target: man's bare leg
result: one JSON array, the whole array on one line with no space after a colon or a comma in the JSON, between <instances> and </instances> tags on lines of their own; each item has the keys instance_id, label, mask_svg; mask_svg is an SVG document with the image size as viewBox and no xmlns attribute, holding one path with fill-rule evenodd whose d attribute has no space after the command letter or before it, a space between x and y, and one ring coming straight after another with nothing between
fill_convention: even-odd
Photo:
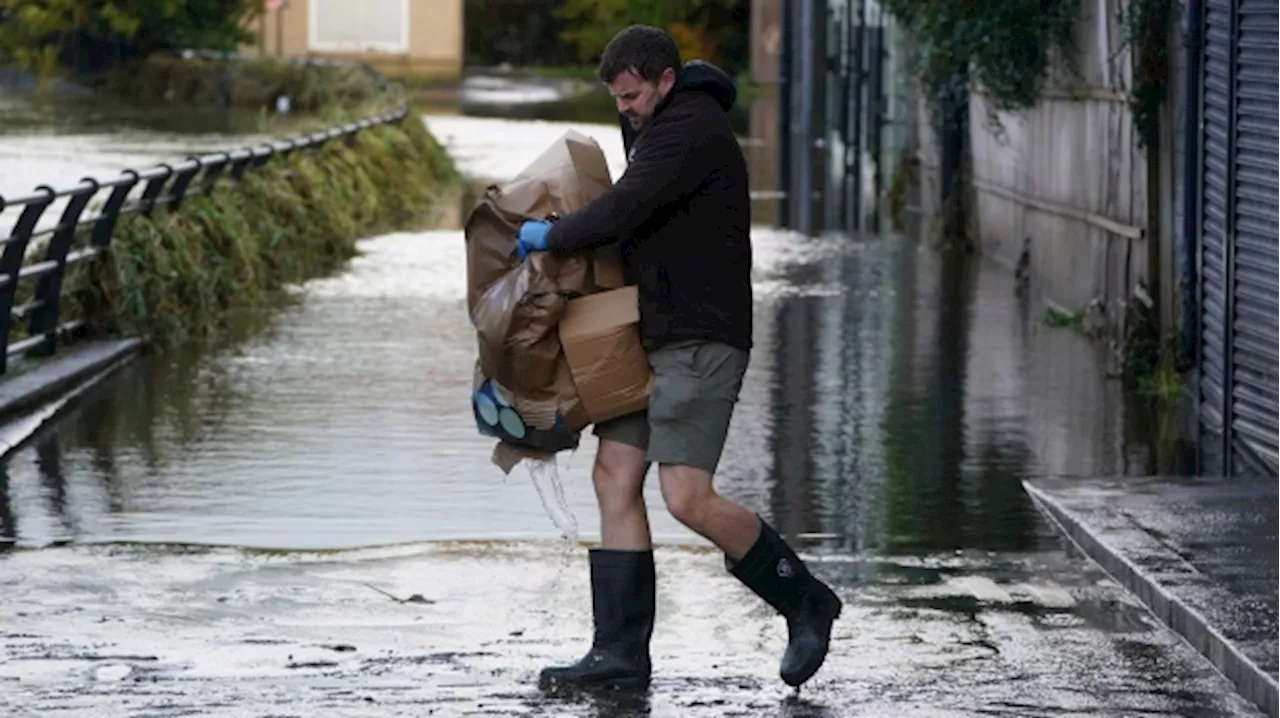
<instances>
[{"instance_id":1,"label":"man's bare leg","mask_svg":"<svg viewBox=\"0 0 1280 718\"><path fill-rule=\"evenodd\" d=\"M649 684L652 669L649 651L656 606L656 578L647 514L643 498L643 486L648 467L644 450L622 442L601 439L593 470L593 480L601 521L601 547L589 550L594 633L590 650L576 663L546 668L541 672L539 682L544 690L572 689L601 687L644 688Z\"/></svg>"},{"instance_id":2,"label":"man's bare leg","mask_svg":"<svg viewBox=\"0 0 1280 718\"><path fill-rule=\"evenodd\" d=\"M608 549L633 550L646 550L651 548L651 537L643 495L644 480L649 467L644 450L623 443L601 439L593 468L593 480L601 521L601 547Z\"/></svg>"},{"instance_id":3,"label":"man's bare leg","mask_svg":"<svg viewBox=\"0 0 1280 718\"><path fill-rule=\"evenodd\" d=\"M831 589L812 575L796 554L767 523L741 506L715 493L710 472L690 466L662 464L659 471L662 494L669 510L676 519L712 542L725 553L727 567L733 575L786 618L788 626L788 645L781 662L780 675L786 683L795 687L803 684L820 668L828 652L832 624L841 612L842 603Z\"/></svg>"},{"instance_id":4,"label":"man's bare leg","mask_svg":"<svg viewBox=\"0 0 1280 718\"><path fill-rule=\"evenodd\" d=\"M760 521L756 515L738 504L717 494L713 487L712 475L701 469L678 465L661 465L660 470L660 482L663 498L672 516L689 528L711 541L732 560L742 559L760 536Z\"/></svg>"}]
</instances>

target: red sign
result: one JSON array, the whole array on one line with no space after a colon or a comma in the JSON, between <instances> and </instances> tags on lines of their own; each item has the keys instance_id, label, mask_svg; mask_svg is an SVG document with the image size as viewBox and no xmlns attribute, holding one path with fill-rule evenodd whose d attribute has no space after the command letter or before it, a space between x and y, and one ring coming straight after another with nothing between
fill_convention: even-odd
<instances>
[{"instance_id":1,"label":"red sign","mask_svg":"<svg viewBox=\"0 0 1280 718\"><path fill-rule=\"evenodd\" d=\"M268 11L278 11L283 5L283 0L265 0L265 6Z\"/></svg>"}]
</instances>

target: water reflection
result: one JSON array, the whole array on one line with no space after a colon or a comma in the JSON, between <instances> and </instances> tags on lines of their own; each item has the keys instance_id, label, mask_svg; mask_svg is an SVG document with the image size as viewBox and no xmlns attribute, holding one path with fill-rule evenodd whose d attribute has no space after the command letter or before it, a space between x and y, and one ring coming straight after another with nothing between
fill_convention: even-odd
<instances>
[{"instance_id":1,"label":"water reflection","mask_svg":"<svg viewBox=\"0 0 1280 718\"><path fill-rule=\"evenodd\" d=\"M127 134L141 132L203 134L254 134L261 130L269 116L255 109L209 107L195 113L187 106L168 104L142 104L96 95L56 95L43 97L26 93L7 93L0 88L0 135L38 135L78 133L116 133Z\"/></svg>"},{"instance_id":2,"label":"water reflection","mask_svg":"<svg viewBox=\"0 0 1280 718\"><path fill-rule=\"evenodd\" d=\"M942 263L905 240L883 239L845 245L821 262L794 267L786 276L793 287L810 287L812 291L781 301L775 322L779 329L770 349L776 369L772 377L773 430L770 446L773 483L768 505L787 531L837 535L839 547L848 551L925 552L961 549L1024 550L1033 547L1041 536L1035 513L1022 492L1020 481L1034 471L1016 413L1006 409L1021 397L970 386L970 366L990 363L997 358L973 348L975 314L974 289L981 271L972 262Z\"/></svg>"},{"instance_id":3,"label":"water reflection","mask_svg":"<svg viewBox=\"0 0 1280 718\"><path fill-rule=\"evenodd\" d=\"M277 312L246 315L242 333L226 343L151 356L122 372L7 464L0 506L0 532L28 546L64 541L163 541L295 548L354 546L448 538L555 537L554 531L526 475L503 476L488 462L492 443L476 434L466 399L474 365L474 335L465 311L465 259L459 226L475 195L454 199L433 230L369 239L346 272L308 284ZM756 225L756 344L717 483L725 493L760 511L790 535L817 535L832 546L855 552L923 553L969 549L1033 550L1047 534L1021 489L1022 478L1043 473L1145 471L1145 449L1110 432L1123 418L1124 405L1102 377L1070 364L1095 351L1076 337L1040 326L1014 299L1008 274L968 258L943 258L906 238L802 237ZM541 150L516 122L501 132L468 130L451 120L460 154L475 159L497 154L520 166ZM593 438L587 434L579 451L559 461L570 505L584 538L599 535L589 475ZM659 541L702 542L668 517L653 480L645 490ZM771 162L767 141L752 166Z\"/></svg>"},{"instance_id":4,"label":"water reflection","mask_svg":"<svg viewBox=\"0 0 1280 718\"><path fill-rule=\"evenodd\" d=\"M414 92L415 101L426 114L459 114L471 117L617 125L616 102L596 79L470 75L458 86L422 88ZM739 133L750 133L753 120L750 116L752 103L744 88L740 88L739 100L729 114L732 126Z\"/></svg>"},{"instance_id":5,"label":"water reflection","mask_svg":"<svg viewBox=\"0 0 1280 718\"><path fill-rule=\"evenodd\" d=\"M374 239L346 274L320 281L238 342L148 357L120 374L10 463L11 533L28 546L60 541L142 540L294 547L349 546L453 537L554 536L533 490L516 474L504 481L487 462L490 443L474 434L464 399L473 365L473 341L463 306L461 235L453 230ZM789 534L829 534L843 550L905 552L980 548L1021 550L1035 543L1038 526L1017 482L1029 472L1024 439L1009 418L974 400L967 374L972 358L975 268L938 263L906 240L809 239L758 228L757 345L721 473L722 489L768 516ZM598 535L585 456L566 457L563 466L572 508L585 536ZM664 540L697 541L667 517L651 481L648 497L657 535ZM588 436L580 453L593 449Z\"/></svg>"}]
</instances>

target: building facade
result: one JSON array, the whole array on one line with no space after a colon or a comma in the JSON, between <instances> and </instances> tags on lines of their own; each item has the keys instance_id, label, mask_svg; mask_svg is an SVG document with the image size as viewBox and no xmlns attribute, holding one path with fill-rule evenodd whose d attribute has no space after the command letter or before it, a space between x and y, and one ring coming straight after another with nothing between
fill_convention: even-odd
<instances>
[{"instance_id":1,"label":"building facade","mask_svg":"<svg viewBox=\"0 0 1280 718\"><path fill-rule=\"evenodd\" d=\"M456 78L462 71L464 48L463 0L449 0L283 0L275 9L271 3L255 24L258 41L255 49L265 56L331 58L365 62L386 74Z\"/></svg>"}]
</instances>

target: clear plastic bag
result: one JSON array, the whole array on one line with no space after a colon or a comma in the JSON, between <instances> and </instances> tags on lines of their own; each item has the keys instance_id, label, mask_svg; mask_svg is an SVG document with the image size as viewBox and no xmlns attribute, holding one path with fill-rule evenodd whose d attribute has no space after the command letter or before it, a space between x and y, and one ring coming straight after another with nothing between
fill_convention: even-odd
<instances>
[{"instance_id":1,"label":"clear plastic bag","mask_svg":"<svg viewBox=\"0 0 1280 718\"><path fill-rule=\"evenodd\" d=\"M579 539L578 524L567 502L557 463L554 457L540 459L526 458L521 463L526 469L548 515L561 534L566 544L566 551L577 545Z\"/></svg>"}]
</instances>

